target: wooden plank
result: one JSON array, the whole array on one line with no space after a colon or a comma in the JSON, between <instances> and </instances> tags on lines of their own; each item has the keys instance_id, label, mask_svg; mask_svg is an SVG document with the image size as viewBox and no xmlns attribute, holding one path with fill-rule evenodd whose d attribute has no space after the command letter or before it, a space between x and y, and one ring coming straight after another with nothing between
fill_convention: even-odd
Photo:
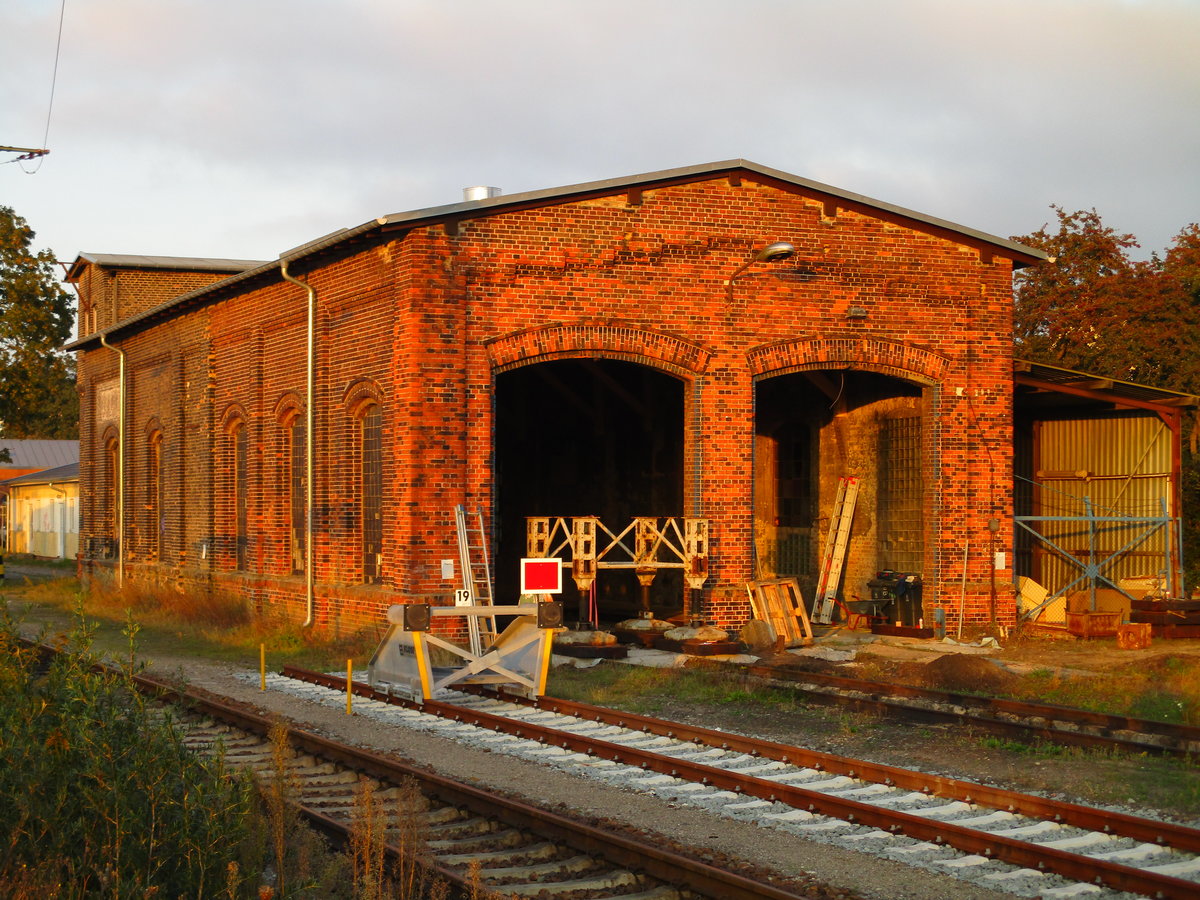
<instances>
[{"instance_id":1,"label":"wooden plank","mask_svg":"<svg viewBox=\"0 0 1200 900\"><path fill-rule=\"evenodd\" d=\"M755 617L769 623L775 631L776 635L784 638L786 646L801 646L813 643L812 629L797 581L793 578L782 578L747 583L747 591Z\"/></svg>"}]
</instances>

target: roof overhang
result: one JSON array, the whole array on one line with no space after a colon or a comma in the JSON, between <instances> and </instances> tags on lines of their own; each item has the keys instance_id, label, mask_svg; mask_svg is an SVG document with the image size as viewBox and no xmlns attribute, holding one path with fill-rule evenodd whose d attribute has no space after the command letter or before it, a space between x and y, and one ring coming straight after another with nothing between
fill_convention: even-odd
<instances>
[{"instance_id":1,"label":"roof overhang","mask_svg":"<svg viewBox=\"0 0 1200 900\"><path fill-rule=\"evenodd\" d=\"M1016 358L1013 363L1014 399L1032 411L1044 414L1077 414L1081 411L1101 413L1123 408L1142 410L1170 417L1178 416L1181 410L1200 407L1200 397L1193 395L1109 378L1088 373Z\"/></svg>"}]
</instances>

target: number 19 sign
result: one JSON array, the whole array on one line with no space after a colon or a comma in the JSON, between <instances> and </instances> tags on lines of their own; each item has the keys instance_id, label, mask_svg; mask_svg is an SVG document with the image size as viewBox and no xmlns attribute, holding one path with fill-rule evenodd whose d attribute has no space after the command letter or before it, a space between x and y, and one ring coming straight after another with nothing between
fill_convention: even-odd
<instances>
[{"instance_id":1,"label":"number 19 sign","mask_svg":"<svg viewBox=\"0 0 1200 900\"><path fill-rule=\"evenodd\" d=\"M558 594L562 592L562 560L558 558L521 558L521 579L520 594Z\"/></svg>"}]
</instances>

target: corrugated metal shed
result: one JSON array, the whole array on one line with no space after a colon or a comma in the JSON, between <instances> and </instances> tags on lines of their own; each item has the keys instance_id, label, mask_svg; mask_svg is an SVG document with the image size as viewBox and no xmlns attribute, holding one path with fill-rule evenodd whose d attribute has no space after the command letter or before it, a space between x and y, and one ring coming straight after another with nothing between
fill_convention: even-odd
<instances>
[{"instance_id":1,"label":"corrugated metal shed","mask_svg":"<svg viewBox=\"0 0 1200 900\"><path fill-rule=\"evenodd\" d=\"M1090 606L1099 590L1124 592L1130 582L1160 580L1176 592L1181 586L1180 519L1181 411L1200 405L1200 397L1022 360L1014 361L1016 572L1047 589L1050 600L1087 591Z\"/></svg>"}]
</instances>

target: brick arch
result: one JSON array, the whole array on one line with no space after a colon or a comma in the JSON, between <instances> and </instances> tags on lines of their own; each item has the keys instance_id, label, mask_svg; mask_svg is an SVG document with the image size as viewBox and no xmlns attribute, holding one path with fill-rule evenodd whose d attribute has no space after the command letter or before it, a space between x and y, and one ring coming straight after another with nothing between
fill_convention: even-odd
<instances>
[{"instance_id":1,"label":"brick arch","mask_svg":"<svg viewBox=\"0 0 1200 900\"><path fill-rule=\"evenodd\" d=\"M244 407L238 402L234 401L228 404L219 417L220 427L225 434L231 435L239 425L244 425L249 421L249 417Z\"/></svg>"},{"instance_id":2,"label":"brick arch","mask_svg":"<svg viewBox=\"0 0 1200 900\"><path fill-rule=\"evenodd\" d=\"M569 325L556 324L536 327L496 338L485 344L493 371L502 372L537 362L583 357L625 360L664 370L685 378L695 377L705 371L711 358L711 352L698 344L673 336L619 323L606 322Z\"/></svg>"},{"instance_id":3,"label":"brick arch","mask_svg":"<svg viewBox=\"0 0 1200 900\"><path fill-rule=\"evenodd\" d=\"M772 376L813 369L853 369L873 371L933 386L943 381L951 361L947 357L905 342L854 336L830 336L776 342L753 348L747 354L750 370L755 377Z\"/></svg>"},{"instance_id":4,"label":"brick arch","mask_svg":"<svg viewBox=\"0 0 1200 900\"><path fill-rule=\"evenodd\" d=\"M359 417L371 406L382 406L383 393L377 382L368 378L359 378L351 382L343 392L342 397L343 408L351 417Z\"/></svg>"},{"instance_id":5,"label":"brick arch","mask_svg":"<svg viewBox=\"0 0 1200 900\"><path fill-rule=\"evenodd\" d=\"M279 398L274 407L273 412L274 419L278 424L285 425L304 413L304 401L299 395L293 392L287 392Z\"/></svg>"}]
</instances>

